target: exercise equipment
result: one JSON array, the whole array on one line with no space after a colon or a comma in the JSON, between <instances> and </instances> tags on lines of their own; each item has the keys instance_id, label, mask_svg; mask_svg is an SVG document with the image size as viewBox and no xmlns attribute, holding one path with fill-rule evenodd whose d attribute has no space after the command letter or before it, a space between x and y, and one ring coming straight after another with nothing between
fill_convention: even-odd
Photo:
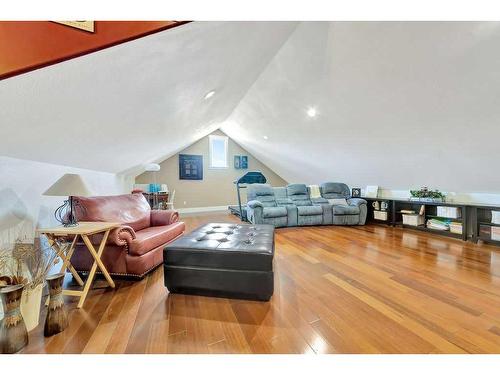
<instances>
[{"instance_id":1,"label":"exercise equipment","mask_svg":"<svg viewBox=\"0 0 500 375\"><path fill-rule=\"evenodd\" d=\"M238 179L234 181L235 186L236 185L238 201L238 206L230 206L228 207L231 213L239 217L243 221L248 221L246 213L246 207L242 207L241 200L240 189L247 188L248 185L258 183L266 183L267 181L266 177L259 171L250 171L245 174Z\"/></svg>"}]
</instances>

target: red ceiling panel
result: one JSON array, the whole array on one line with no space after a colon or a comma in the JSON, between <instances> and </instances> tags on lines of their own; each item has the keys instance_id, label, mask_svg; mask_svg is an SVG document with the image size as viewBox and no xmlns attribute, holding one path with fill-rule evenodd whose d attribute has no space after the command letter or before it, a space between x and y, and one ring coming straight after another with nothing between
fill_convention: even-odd
<instances>
[{"instance_id":1,"label":"red ceiling panel","mask_svg":"<svg viewBox=\"0 0 500 375\"><path fill-rule=\"evenodd\" d=\"M184 21L95 21L94 25L95 31L92 33L50 21L0 21L0 79L6 78L76 57L163 30L184 24Z\"/></svg>"}]
</instances>

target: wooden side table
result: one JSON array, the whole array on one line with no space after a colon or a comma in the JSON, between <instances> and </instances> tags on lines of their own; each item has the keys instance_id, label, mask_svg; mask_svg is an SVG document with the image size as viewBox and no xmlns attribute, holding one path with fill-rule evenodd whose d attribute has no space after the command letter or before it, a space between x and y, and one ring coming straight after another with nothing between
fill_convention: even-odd
<instances>
[{"instance_id":1,"label":"wooden side table","mask_svg":"<svg viewBox=\"0 0 500 375\"><path fill-rule=\"evenodd\" d=\"M110 286L114 289L115 285L112 279L101 260L107 239L111 230L119 226L121 223L103 222L79 222L77 226L68 227L60 226L43 229L38 229L36 233L45 235L48 239L49 243L57 254L63 261L60 272L65 273L67 269L70 271L79 285L83 287L82 291L74 290L62 290L64 295L80 297L77 308L82 308L94 278L98 266ZM76 245L78 238L80 236L94 259L94 261L85 284L71 264L70 260ZM65 237L68 236L75 236L69 248L65 251L59 247L56 241L57 237ZM88 236L100 233L104 233L103 237L96 251Z\"/></svg>"}]
</instances>

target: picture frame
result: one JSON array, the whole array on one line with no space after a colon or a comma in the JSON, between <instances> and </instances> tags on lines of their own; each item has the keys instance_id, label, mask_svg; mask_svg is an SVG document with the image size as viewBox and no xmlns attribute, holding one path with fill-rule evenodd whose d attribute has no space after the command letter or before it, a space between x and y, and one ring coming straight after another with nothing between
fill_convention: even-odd
<instances>
[{"instance_id":1,"label":"picture frame","mask_svg":"<svg viewBox=\"0 0 500 375\"><path fill-rule=\"evenodd\" d=\"M361 196L361 188L352 188L351 196L354 198L362 197Z\"/></svg>"},{"instance_id":2,"label":"picture frame","mask_svg":"<svg viewBox=\"0 0 500 375\"><path fill-rule=\"evenodd\" d=\"M199 155L179 154L179 180L203 180L203 156Z\"/></svg>"},{"instance_id":3,"label":"picture frame","mask_svg":"<svg viewBox=\"0 0 500 375\"><path fill-rule=\"evenodd\" d=\"M242 157L241 155L240 161L240 165L241 169L248 169L248 156L244 155Z\"/></svg>"},{"instance_id":4,"label":"picture frame","mask_svg":"<svg viewBox=\"0 0 500 375\"><path fill-rule=\"evenodd\" d=\"M237 169L241 169L241 156L237 155L235 155L234 158L234 168Z\"/></svg>"}]
</instances>

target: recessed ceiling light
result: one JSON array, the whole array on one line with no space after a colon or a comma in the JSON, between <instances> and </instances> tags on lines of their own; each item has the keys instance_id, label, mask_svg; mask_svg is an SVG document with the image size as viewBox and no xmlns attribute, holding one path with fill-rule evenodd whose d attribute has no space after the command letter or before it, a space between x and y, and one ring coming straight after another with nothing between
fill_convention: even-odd
<instances>
[{"instance_id":1,"label":"recessed ceiling light","mask_svg":"<svg viewBox=\"0 0 500 375\"><path fill-rule=\"evenodd\" d=\"M307 115L310 117L315 117L317 115L317 111L316 108L312 107L310 107L307 111Z\"/></svg>"},{"instance_id":2,"label":"recessed ceiling light","mask_svg":"<svg viewBox=\"0 0 500 375\"><path fill-rule=\"evenodd\" d=\"M268 136L264 135L263 137L266 141L268 138Z\"/></svg>"},{"instance_id":3,"label":"recessed ceiling light","mask_svg":"<svg viewBox=\"0 0 500 375\"><path fill-rule=\"evenodd\" d=\"M205 101L206 100L212 97L215 93L215 91L213 90L209 92L204 96Z\"/></svg>"}]
</instances>

